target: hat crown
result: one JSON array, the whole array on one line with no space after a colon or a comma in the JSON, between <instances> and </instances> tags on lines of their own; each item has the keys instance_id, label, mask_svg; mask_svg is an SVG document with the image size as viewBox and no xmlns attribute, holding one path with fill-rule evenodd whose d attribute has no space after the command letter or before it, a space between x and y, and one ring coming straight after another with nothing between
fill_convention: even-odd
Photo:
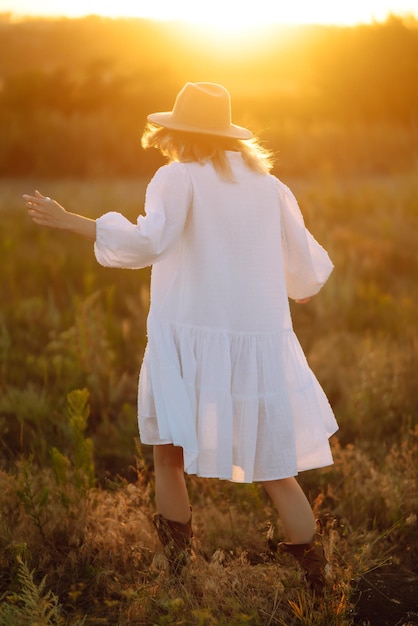
<instances>
[{"instance_id":1,"label":"hat crown","mask_svg":"<svg viewBox=\"0 0 418 626\"><path fill-rule=\"evenodd\" d=\"M173 110L173 119L178 123L186 123L191 127L196 127L196 129L206 128L211 132L227 130L231 124L231 106L229 93L225 88L218 84L201 82L199 83L187 83L179 93L176 99Z\"/></svg>"}]
</instances>

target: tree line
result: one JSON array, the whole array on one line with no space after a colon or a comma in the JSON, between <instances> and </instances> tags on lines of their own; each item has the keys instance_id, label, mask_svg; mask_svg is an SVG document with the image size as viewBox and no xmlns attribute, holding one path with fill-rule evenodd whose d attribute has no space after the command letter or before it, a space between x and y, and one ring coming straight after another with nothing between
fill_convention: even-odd
<instances>
[{"instance_id":1,"label":"tree line","mask_svg":"<svg viewBox=\"0 0 418 626\"><path fill-rule=\"evenodd\" d=\"M7 15L0 22L0 117L2 139L0 145L0 176L50 176L135 175L152 172L159 161L158 155L142 153L138 144L149 111L170 109L175 95L187 80L208 80L224 84L232 93L235 120L256 129L264 129L274 149L293 140L299 150L326 151L329 159L339 161L344 150L354 160L361 156L360 134L374 129L375 153L369 148L365 157L376 169L389 133L391 151L399 154L401 169L417 160L418 62L418 22L392 16L386 22L352 27L309 26L269 28L261 39L226 41L223 37L172 23L91 17L78 19L12 21ZM302 160L299 167L303 169L309 164Z\"/></svg>"}]
</instances>

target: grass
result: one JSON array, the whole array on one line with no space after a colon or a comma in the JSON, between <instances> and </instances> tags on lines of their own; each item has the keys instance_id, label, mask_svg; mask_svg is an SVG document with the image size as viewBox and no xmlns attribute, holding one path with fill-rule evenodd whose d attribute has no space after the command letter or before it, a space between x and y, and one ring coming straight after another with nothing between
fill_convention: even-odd
<instances>
[{"instance_id":1,"label":"grass","mask_svg":"<svg viewBox=\"0 0 418 626\"><path fill-rule=\"evenodd\" d=\"M19 195L36 187L31 180L0 180L2 306L0 312L0 494L0 626L42 624L144 626L153 624L222 625L350 625L355 623L355 588L364 575L389 563L398 570L415 570L418 557L418 419L418 392L412 372L417 371L416 237L418 217L418 185L416 174L336 180L325 173L317 180L287 180L299 199L308 226L333 257L336 271L320 295L304 308L291 304L295 328L312 366L332 402L341 429L332 442L335 465L299 477L325 527L325 548L333 565L326 599L314 604L296 565L286 556L272 555L265 539L272 526L278 539L283 535L279 520L260 487L188 477L195 528L194 553L190 568L176 584L168 576L151 521L154 512L152 463L149 449L139 444L136 421L136 383L145 340L149 271L107 270L96 265L90 244L34 227L27 218ZM95 217L108 210L120 210L133 220L144 201L145 181L75 181L37 181L36 186L71 209Z\"/></svg>"}]
</instances>

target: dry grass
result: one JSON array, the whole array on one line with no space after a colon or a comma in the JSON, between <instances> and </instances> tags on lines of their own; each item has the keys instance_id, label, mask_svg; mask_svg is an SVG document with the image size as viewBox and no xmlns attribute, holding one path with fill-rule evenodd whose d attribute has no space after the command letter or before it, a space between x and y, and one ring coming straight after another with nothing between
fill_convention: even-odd
<instances>
[{"instance_id":1,"label":"dry grass","mask_svg":"<svg viewBox=\"0 0 418 626\"><path fill-rule=\"evenodd\" d=\"M2 472L0 478L2 497L2 572L9 572L3 601L7 604L23 593L18 573L22 561L35 570L35 581L46 577L46 588L60 601L56 612L70 624L85 617L85 624L211 624L348 625L353 623L352 597L356 579L391 561L405 563L405 551L416 555L417 503L410 497L416 487L417 433L411 433L412 440L391 451L386 460L387 465L377 469L364 453L352 446L343 449L334 442L335 466L322 475L325 487L315 501L316 512L324 521L324 546L332 567L324 600L315 602L307 588L301 572L290 557L270 554L266 540L267 525L273 524L279 537L281 531L269 502L259 488L246 486L237 492L231 484L213 481L201 491L202 479L189 478L190 492L195 495L194 510L195 541L193 557L189 568L178 581L170 578L151 521L153 512L152 485L144 472L139 471L137 483L112 483L106 488L75 489L71 482L58 486L52 472L18 464L15 474ZM22 488L31 496L22 500Z\"/></svg>"}]
</instances>

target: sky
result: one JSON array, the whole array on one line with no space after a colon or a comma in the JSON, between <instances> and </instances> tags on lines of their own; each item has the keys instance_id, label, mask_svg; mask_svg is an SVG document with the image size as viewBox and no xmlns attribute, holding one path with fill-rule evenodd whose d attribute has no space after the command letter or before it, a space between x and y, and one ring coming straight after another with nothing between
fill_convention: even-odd
<instances>
[{"instance_id":1,"label":"sky","mask_svg":"<svg viewBox=\"0 0 418 626\"><path fill-rule=\"evenodd\" d=\"M0 0L0 13L12 13L18 17L26 15L42 15L75 17L94 14L115 17L123 16L170 20L181 20L194 21L220 26L230 30L277 23L303 23L346 24L367 23L373 21L384 21L389 13L401 16L413 14L418 19L418 0L353 0L346 2L323 0L260 0L249 2L242 0L212 0L202 3L191 0L111 0Z\"/></svg>"}]
</instances>

